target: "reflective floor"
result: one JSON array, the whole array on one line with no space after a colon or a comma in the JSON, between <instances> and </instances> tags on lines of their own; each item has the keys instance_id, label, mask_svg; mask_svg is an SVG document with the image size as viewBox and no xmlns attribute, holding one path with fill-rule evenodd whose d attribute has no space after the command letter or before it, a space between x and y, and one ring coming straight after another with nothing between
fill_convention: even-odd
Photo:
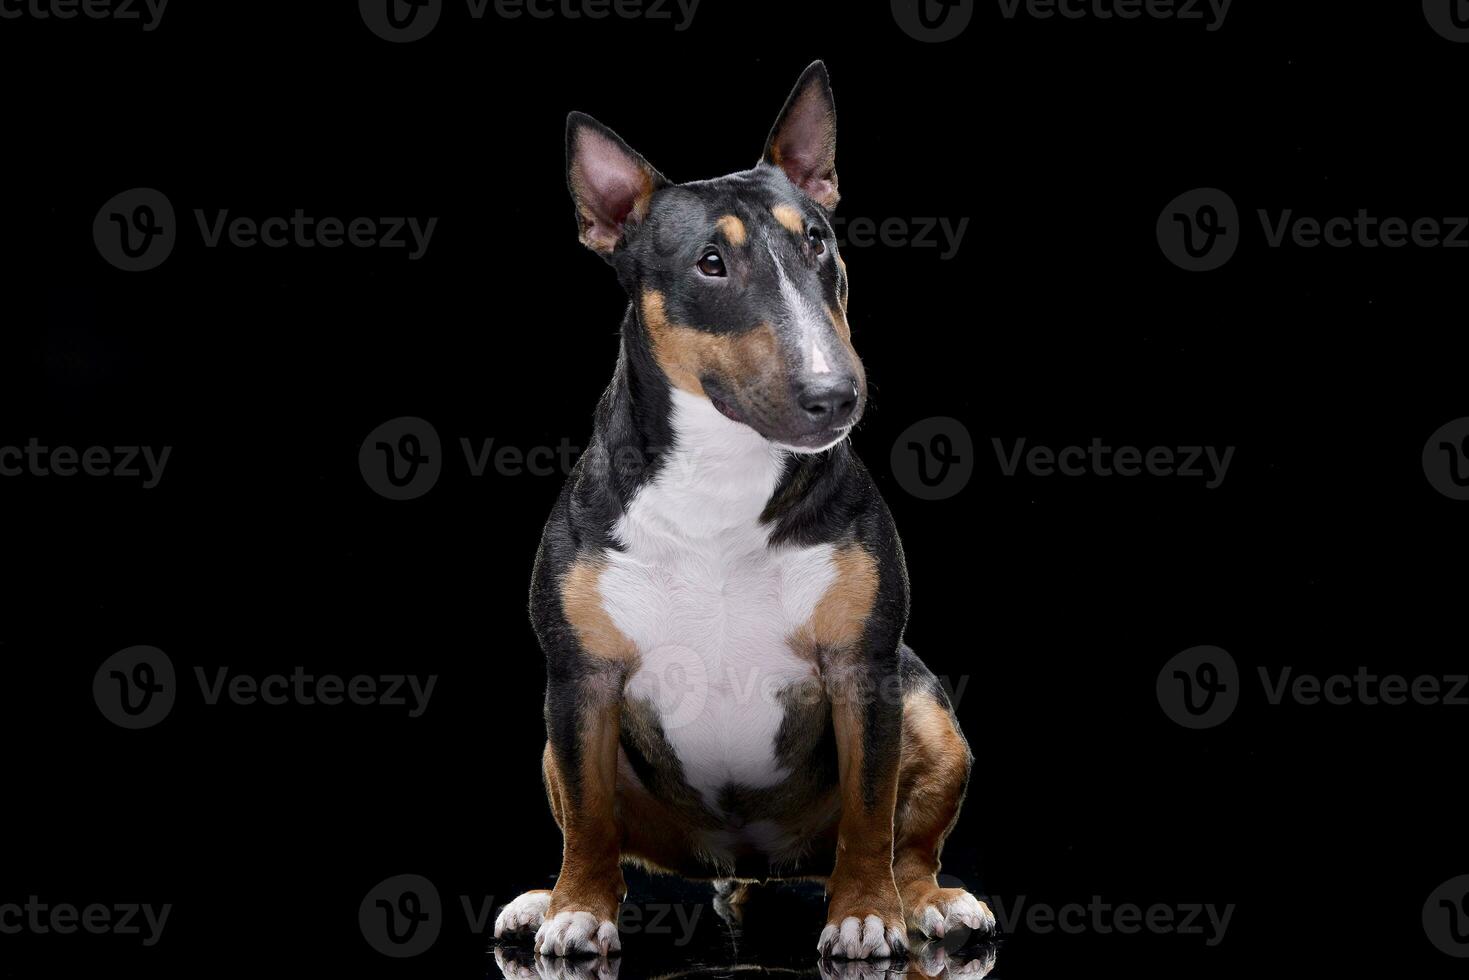
<instances>
[{"instance_id":1,"label":"reflective floor","mask_svg":"<svg viewBox=\"0 0 1469 980\"><path fill-rule=\"evenodd\" d=\"M731 903L720 898L706 885L629 879L629 898L621 910L621 954L600 958L565 959L534 954L530 936L499 942L492 949L494 969L507 980L641 980L645 978L709 978L751 974L772 974L852 980L901 976L931 978L954 977L981 978L995 969L1001 949L998 942L975 942L967 933L928 943L900 958L866 961L821 960L814 950L824 917L824 902L819 885L781 883L754 890L744 902Z\"/></svg>"}]
</instances>

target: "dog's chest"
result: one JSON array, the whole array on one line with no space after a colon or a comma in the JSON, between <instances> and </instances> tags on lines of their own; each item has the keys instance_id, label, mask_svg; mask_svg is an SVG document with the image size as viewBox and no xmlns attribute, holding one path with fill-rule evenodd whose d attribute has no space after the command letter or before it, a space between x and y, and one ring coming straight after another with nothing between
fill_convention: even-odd
<instances>
[{"instance_id":1,"label":"dog's chest","mask_svg":"<svg viewBox=\"0 0 1469 980\"><path fill-rule=\"evenodd\" d=\"M667 744L682 767L684 781L714 807L726 787L770 787L791 776L776 745L792 685L813 685L817 665L796 653L790 641L810 619L835 578L832 545L771 547L759 516L779 476L779 460L762 447L722 480L703 480L699 470L680 471L677 461L635 497L615 530L624 550L609 552L599 583L604 607L618 629L634 643L639 659L624 696L651 704Z\"/></svg>"},{"instance_id":2,"label":"dog's chest","mask_svg":"<svg viewBox=\"0 0 1469 980\"><path fill-rule=\"evenodd\" d=\"M753 535L683 550L648 553L637 548L612 556L600 582L606 609L619 629L635 643L639 663L626 684L626 697L645 700L655 707L665 740L677 756L689 785L712 800L727 785L762 787L775 785L790 775L777 756L777 736L786 713L781 694L816 677L815 664L797 654L789 641L810 618L833 577L830 546L771 550Z\"/></svg>"}]
</instances>

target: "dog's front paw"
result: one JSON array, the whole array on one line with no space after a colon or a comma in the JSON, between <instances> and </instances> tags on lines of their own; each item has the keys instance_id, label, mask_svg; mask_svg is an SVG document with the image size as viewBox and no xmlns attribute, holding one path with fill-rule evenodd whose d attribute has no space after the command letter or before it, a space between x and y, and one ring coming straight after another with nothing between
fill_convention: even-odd
<instances>
[{"instance_id":1,"label":"dog's front paw","mask_svg":"<svg viewBox=\"0 0 1469 980\"><path fill-rule=\"evenodd\" d=\"M616 924L586 911L576 910L564 910L551 915L542 922L536 934L534 948L536 953L546 956L568 957L589 956L606 956L621 949Z\"/></svg>"},{"instance_id":2,"label":"dog's front paw","mask_svg":"<svg viewBox=\"0 0 1469 980\"><path fill-rule=\"evenodd\" d=\"M909 927L929 938L940 939L959 929L968 929L977 937L994 933L996 920L987 905L962 888L935 888L916 901L905 911Z\"/></svg>"},{"instance_id":3,"label":"dog's front paw","mask_svg":"<svg viewBox=\"0 0 1469 980\"><path fill-rule=\"evenodd\" d=\"M900 922L887 920L876 914L846 916L829 922L818 939L818 953L824 958L863 960L898 956L906 950L905 932Z\"/></svg>"},{"instance_id":4,"label":"dog's front paw","mask_svg":"<svg viewBox=\"0 0 1469 980\"><path fill-rule=\"evenodd\" d=\"M547 889L539 889L526 892L504 907L497 916L494 927L494 937L499 938L507 934L527 932L537 929L542 923L551 899L551 891Z\"/></svg>"}]
</instances>

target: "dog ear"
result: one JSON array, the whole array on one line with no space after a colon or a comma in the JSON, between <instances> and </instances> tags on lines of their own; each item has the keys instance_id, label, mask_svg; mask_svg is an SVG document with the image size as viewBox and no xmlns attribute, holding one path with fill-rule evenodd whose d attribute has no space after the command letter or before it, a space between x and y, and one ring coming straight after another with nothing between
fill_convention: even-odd
<instances>
[{"instance_id":1,"label":"dog ear","mask_svg":"<svg viewBox=\"0 0 1469 980\"><path fill-rule=\"evenodd\" d=\"M584 113L573 112L568 116L566 137L568 185L576 207L581 242L608 259L622 239L626 226L645 217L652 194L669 183L664 177L611 130Z\"/></svg>"},{"instance_id":2,"label":"dog ear","mask_svg":"<svg viewBox=\"0 0 1469 980\"><path fill-rule=\"evenodd\" d=\"M763 156L764 162L781 168L791 182L824 208L834 209L839 199L837 174L835 168L836 120L834 100L825 64L818 60L804 71L787 101L770 134Z\"/></svg>"}]
</instances>

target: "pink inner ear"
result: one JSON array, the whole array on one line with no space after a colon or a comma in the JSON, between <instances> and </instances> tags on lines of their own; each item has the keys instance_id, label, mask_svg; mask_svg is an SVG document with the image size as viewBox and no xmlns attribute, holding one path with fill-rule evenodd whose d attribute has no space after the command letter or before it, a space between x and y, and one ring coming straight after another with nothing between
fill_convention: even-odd
<instances>
[{"instance_id":1,"label":"pink inner ear","mask_svg":"<svg viewBox=\"0 0 1469 980\"><path fill-rule=\"evenodd\" d=\"M777 159L791 181L811 197L822 204L834 204L837 187L834 177L835 138L834 123L829 107L820 90L813 85L806 89L791 108L780 129L775 148Z\"/></svg>"},{"instance_id":2,"label":"pink inner ear","mask_svg":"<svg viewBox=\"0 0 1469 980\"><path fill-rule=\"evenodd\" d=\"M585 214L595 223L586 231L593 239L614 243L620 235L621 227L638 202L651 188L650 176L640 163L615 142L589 128L582 130L578 137L576 159L577 194Z\"/></svg>"}]
</instances>

